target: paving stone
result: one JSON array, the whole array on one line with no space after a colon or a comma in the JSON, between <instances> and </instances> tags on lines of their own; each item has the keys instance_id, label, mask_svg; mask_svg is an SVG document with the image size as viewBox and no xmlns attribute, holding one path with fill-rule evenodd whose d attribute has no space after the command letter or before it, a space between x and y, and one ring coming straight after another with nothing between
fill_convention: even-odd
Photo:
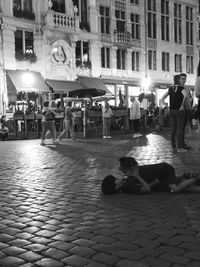
<instances>
[{"instance_id":1,"label":"paving stone","mask_svg":"<svg viewBox=\"0 0 200 267\"><path fill-rule=\"evenodd\" d=\"M15 267L19 266L24 263L24 260L21 259L17 257L8 256L8 257L0 259L0 266L5 267Z\"/></svg>"}]
</instances>

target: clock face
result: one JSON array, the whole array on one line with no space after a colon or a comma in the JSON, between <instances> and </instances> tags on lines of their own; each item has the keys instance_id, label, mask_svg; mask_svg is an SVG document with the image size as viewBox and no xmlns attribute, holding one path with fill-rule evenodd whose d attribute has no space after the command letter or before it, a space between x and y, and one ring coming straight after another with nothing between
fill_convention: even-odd
<instances>
[{"instance_id":1,"label":"clock face","mask_svg":"<svg viewBox=\"0 0 200 267\"><path fill-rule=\"evenodd\" d=\"M52 54L55 61L59 63L64 63L66 60L66 55L62 46L55 46L52 50Z\"/></svg>"}]
</instances>

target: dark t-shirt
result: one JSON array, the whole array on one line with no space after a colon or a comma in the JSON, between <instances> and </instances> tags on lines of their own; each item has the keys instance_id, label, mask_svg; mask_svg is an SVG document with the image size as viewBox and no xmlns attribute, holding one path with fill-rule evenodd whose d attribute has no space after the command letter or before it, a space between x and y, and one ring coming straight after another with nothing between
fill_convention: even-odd
<instances>
[{"instance_id":1,"label":"dark t-shirt","mask_svg":"<svg viewBox=\"0 0 200 267\"><path fill-rule=\"evenodd\" d=\"M168 90L169 97L170 101L170 110L179 110L181 106L184 96L183 97L182 91L184 88L184 87L176 85L171 87Z\"/></svg>"},{"instance_id":2,"label":"dark t-shirt","mask_svg":"<svg viewBox=\"0 0 200 267\"><path fill-rule=\"evenodd\" d=\"M170 190L169 184L179 184L180 182L179 178L176 177L174 167L167 163L159 163L157 164L139 166L139 173L140 175L148 184L158 179L160 183L152 187L151 186L151 191L156 192L169 192ZM128 177L125 181L121 189L122 193L141 193L142 184L134 177Z\"/></svg>"}]
</instances>

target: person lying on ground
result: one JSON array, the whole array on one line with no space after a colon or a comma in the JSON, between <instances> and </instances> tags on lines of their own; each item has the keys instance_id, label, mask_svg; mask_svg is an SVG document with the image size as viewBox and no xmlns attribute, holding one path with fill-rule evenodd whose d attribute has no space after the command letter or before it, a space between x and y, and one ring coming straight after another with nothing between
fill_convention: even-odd
<instances>
[{"instance_id":1,"label":"person lying on ground","mask_svg":"<svg viewBox=\"0 0 200 267\"><path fill-rule=\"evenodd\" d=\"M137 162L134 158L130 157L123 157L119 159L120 165L119 169L125 174L126 178L124 179L115 177L111 175L106 176L103 180L101 186L102 192L105 194L112 194L117 192L139 194L143 193L158 192L168 192L177 193L189 191L190 192L200 192L200 186L197 186L195 183L200 180L200 178L198 175L191 177L191 176L187 178L183 175L179 177L176 176L174 167L166 162L148 165L139 166Z\"/></svg>"}]
</instances>

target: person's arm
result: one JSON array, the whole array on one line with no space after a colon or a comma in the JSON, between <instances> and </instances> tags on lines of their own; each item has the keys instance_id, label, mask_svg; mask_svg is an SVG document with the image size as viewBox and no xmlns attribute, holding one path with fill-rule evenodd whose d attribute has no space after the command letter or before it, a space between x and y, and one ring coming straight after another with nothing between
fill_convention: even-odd
<instances>
[{"instance_id":1,"label":"person's arm","mask_svg":"<svg viewBox=\"0 0 200 267\"><path fill-rule=\"evenodd\" d=\"M151 188L156 185L160 183L161 182L157 179L155 179L155 180L151 182L148 184L150 188Z\"/></svg>"},{"instance_id":2,"label":"person's arm","mask_svg":"<svg viewBox=\"0 0 200 267\"><path fill-rule=\"evenodd\" d=\"M161 105L166 106L167 106L167 104L164 100L166 99L169 94L169 90L167 90L167 91L162 97L160 101Z\"/></svg>"},{"instance_id":3,"label":"person's arm","mask_svg":"<svg viewBox=\"0 0 200 267\"><path fill-rule=\"evenodd\" d=\"M184 103L187 97L187 94L185 89L184 88L181 92L183 96L183 99L181 105L179 109L180 111L183 110L184 110Z\"/></svg>"},{"instance_id":4,"label":"person's arm","mask_svg":"<svg viewBox=\"0 0 200 267\"><path fill-rule=\"evenodd\" d=\"M200 98L200 76L198 77L197 78L195 82L195 96L198 98Z\"/></svg>"},{"instance_id":5,"label":"person's arm","mask_svg":"<svg viewBox=\"0 0 200 267\"><path fill-rule=\"evenodd\" d=\"M151 190L151 188L147 182L139 175L137 175L136 178L141 184L142 185L140 189L141 193L149 193Z\"/></svg>"}]
</instances>

